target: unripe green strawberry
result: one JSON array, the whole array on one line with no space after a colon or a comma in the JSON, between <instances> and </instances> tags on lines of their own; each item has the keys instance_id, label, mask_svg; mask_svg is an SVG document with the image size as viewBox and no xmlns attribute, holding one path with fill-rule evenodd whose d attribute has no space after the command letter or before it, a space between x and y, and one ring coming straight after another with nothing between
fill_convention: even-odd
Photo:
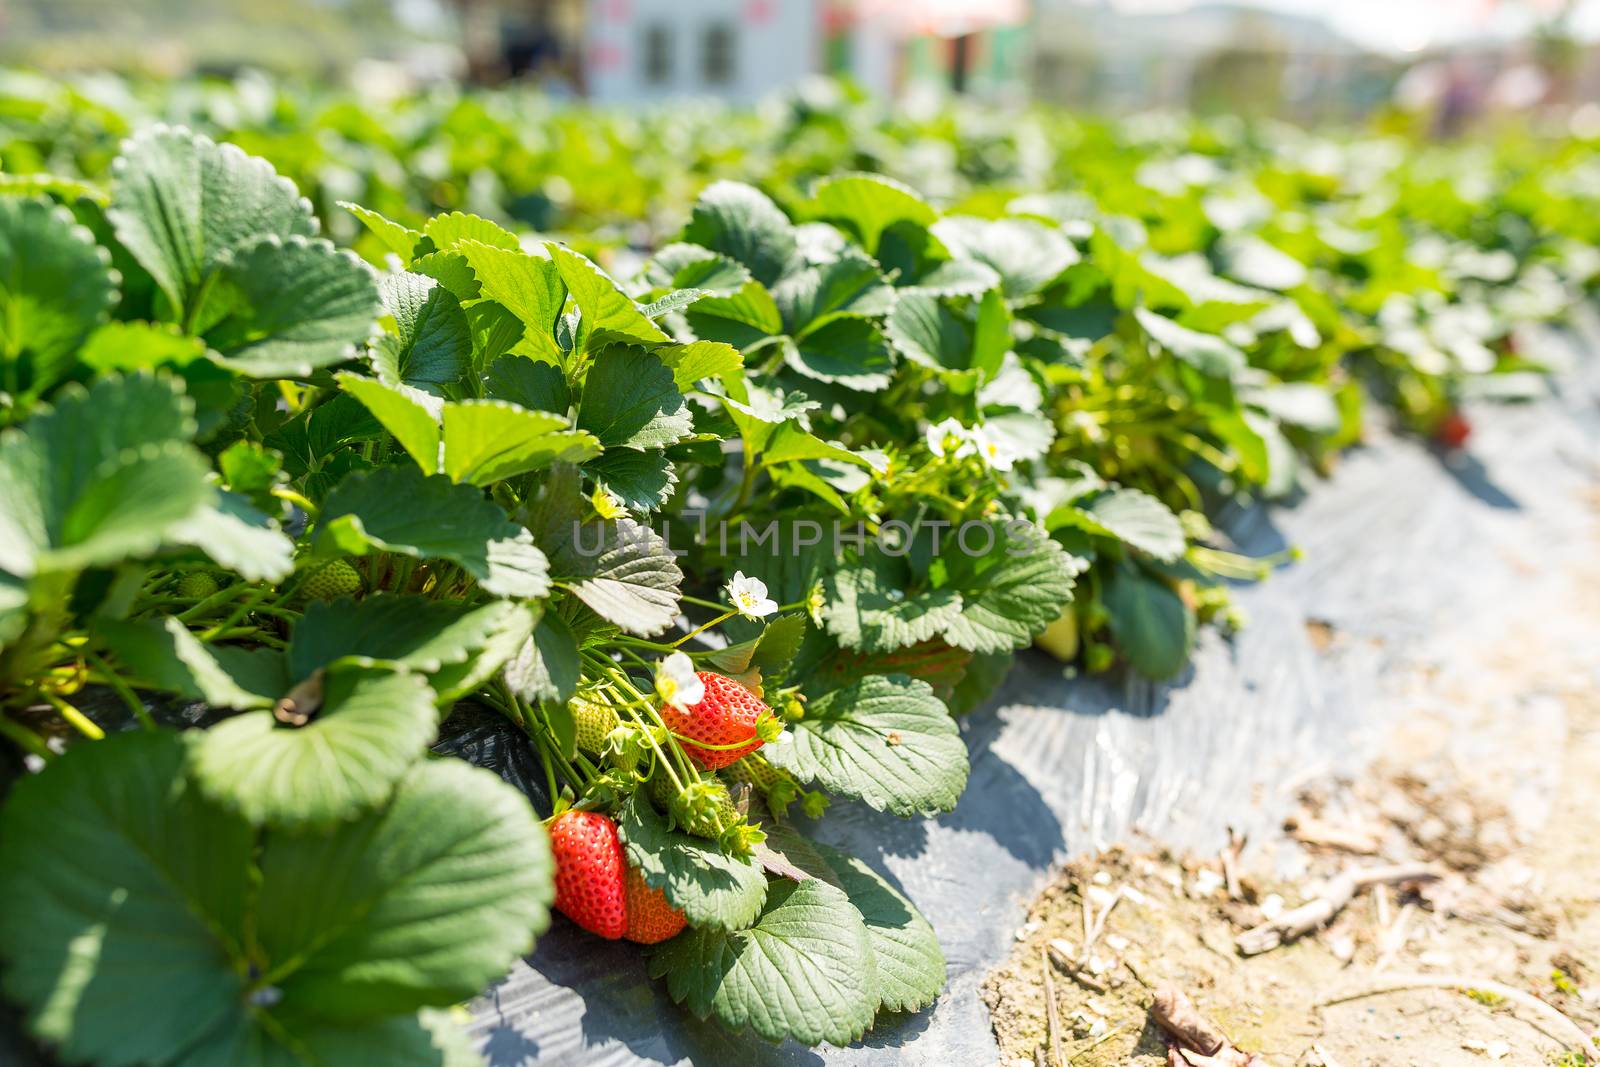
<instances>
[{"instance_id":1,"label":"unripe green strawberry","mask_svg":"<svg viewBox=\"0 0 1600 1067\"><path fill-rule=\"evenodd\" d=\"M177 595L185 599L202 600L215 594L219 589L219 584L211 574L204 572L191 572L182 577L176 587Z\"/></svg>"},{"instance_id":2,"label":"unripe green strawberry","mask_svg":"<svg viewBox=\"0 0 1600 1067\"><path fill-rule=\"evenodd\" d=\"M758 755L753 754L742 758L723 770L732 780L747 783L764 795L769 808L777 815L782 816L797 799L801 801L803 809L809 817L818 818L828 805L828 797L820 792L803 790L795 779L788 772L774 766Z\"/></svg>"},{"instance_id":3,"label":"unripe green strawberry","mask_svg":"<svg viewBox=\"0 0 1600 1067\"><path fill-rule=\"evenodd\" d=\"M690 784L681 792L675 789L669 777L659 772L648 781L649 796L658 809L671 815L675 823L687 833L707 839L716 839L725 831L743 821L724 784L714 779L706 779Z\"/></svg>"},{"instance_id":4,"label":"unripe green strawberry","mask_svg":"<svg viewBox=\"0 0 1600 1067\"><path fill-rule=\"evenodd\" d=\"M788 778L786 773L773 766L758 754L752 754L739 759L723 770L734 780L747 783L762 793L767 793L779 782Z\"/></svg>"},{"instance_id":5,"label":"unripe green strawberry","mask_svg":"<svg viewBox=\"0 0 1600 1067\"><path fill-rule=\"evenodd\" d=\"M353 595L361 591L363 584L361 576L349 562L341 559L331 562L309 575L302 587L302 593L308 600L331 600L343 596Z\"/></svg>"},{"instance_id":6,"label":"unripe green strawberry","mask_svg":"<svg viewBox=\"0 0 1600 1067\"><path fill-rule=\"evenodd\" d=\"M606 740L610 733L620 725L620 718L615 709L608 705L575 697L567 704L575 719L577 748L585 752L598 755L604 751Z\"/></svg>"}]
</instances>

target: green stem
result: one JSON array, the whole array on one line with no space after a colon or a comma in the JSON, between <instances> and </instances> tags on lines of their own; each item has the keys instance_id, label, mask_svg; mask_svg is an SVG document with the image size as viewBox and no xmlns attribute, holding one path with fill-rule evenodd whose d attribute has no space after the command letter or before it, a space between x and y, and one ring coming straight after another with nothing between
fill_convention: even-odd
<instances>
[{"instance_id":1,"label":"green stem","mask_svg":"<svg viewBox=\"0 0 1600 1067\"><path fill-rule=\"evenodd\" d=\"M54 759L56 754L39 735L8 718L0 713L0 735L8 738L26 751L46 761Z\"/></svg>"},{"instance_id":2,"label":"green stem","mask_svg":"<svg viewBox=\"0 0 1600 1067\"><path fill-rule=\"evenodd\" d=\"M97 679L102 681L115 691L138 720L145 730L154 730L158 728L146 707L133 690L102 657L86 646L82 650L87 660L98 669Z\"/></svg>"},{"instance_id":3,"label":"green stem","mask_svg":"<svg viewBox=\"0 0 1600 1067\"><path fill-rule=\"evenodd\" d=\"M245 597L225 619L200 635L200 641L207 642L215 640L246 616L256 604L263 600L274 591L271 586L261 586Z\"/></svg>"},{"instance_id":4,"label":"green stem","mask_svg":"<svg viewBox=\"0 0 1600 1067\"><path fill-rule=\"evenodd\" d=\"M732 618L738 612L735 610L729 610L722 615L707 622L689 632L667 647L676 649L699 634Z\"/></svg>"},{"instance_id":5,"label":"green stem","mask_svg":"<svg viewBox=\"0 0 1600 1067\"><path fill-rule=\"evenodd\" d=\"M40 694L61 716L84 736L92 740L103 740L105 736L103 729L93 722L78 708L56 695L46 690L39 690Z\"/></svg>"}]
</instances>

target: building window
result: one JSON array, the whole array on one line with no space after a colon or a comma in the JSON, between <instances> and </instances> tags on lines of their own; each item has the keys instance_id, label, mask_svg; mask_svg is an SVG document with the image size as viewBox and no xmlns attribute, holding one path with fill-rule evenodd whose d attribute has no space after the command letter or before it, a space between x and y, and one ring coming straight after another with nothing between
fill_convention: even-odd
<instances>
[{"instance_id":1,"label":"building window","mask_svg":"<svg viewBox=\"0 0 1600 1067\"><path fill-rule=\"evenodd\" d=\"M701 60L702 80L706 85L715 86L727 85L734 80L735 50L735 29L731 22L712 22L705 27L701 43Z\"/></svg>"},{"instance_id":2,"label":"building window","mask_svg":"<svg viewBox=\"0 0 1600 1067\"><path fill-rule=\"evenodd\" d=\"M646 84L659 86L671 82L673 75L672 34L670 26L664 23L650 23L643 28L643 46L641 50L643 65L643 77Z\"/></svg>"}]
</instances>

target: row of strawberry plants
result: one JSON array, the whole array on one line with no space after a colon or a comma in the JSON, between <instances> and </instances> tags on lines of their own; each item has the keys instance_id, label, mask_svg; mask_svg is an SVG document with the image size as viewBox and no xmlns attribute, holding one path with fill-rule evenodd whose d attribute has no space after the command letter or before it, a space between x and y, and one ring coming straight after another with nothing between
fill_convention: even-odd
<instances>
[{"instance_id":1,"label":"row of strawberry plants","mask_svg":"<svg viewBox=\"0 0 1600 1067\"><path fill-rule=\"evenodd\" d=\"M929 925L899 892L863 863L805 837L789 814L817 815L835 797L908 818L953 809L968 773L955 718L992 694L1015 652L1039 638L1062 659L1100 670L1119 658L1154 678L1181 671L1200 620L1232 620L1224 582L1264 568L1223 549L1204 513L1234 495L1286 493L1360 426L1356 367L1380 359L1363 253L1327 230L1265 216L1205 257L1161 255L1149 225L1082 196L1022 196L982 215L944 211L890 179L843 174L775 202L753 187L723 181L702 192L683 231L620 283L581 253L454 211L412 228L352 203L371 263L320 238L312 207L264 161L180 129L154 128L127 142L105 189L39 179L0 197L0 354L7 428L0 441L0 729L32 762L0 812L0 960L33 1032L72 1059L111 1063L359 1062L440 1063L466 1053L438 1010L473 994L527 948L553 905L590 932L651 944L649 969L689 1011L772 1039L848 1043L881 1012L924 1008L944 986L944 960ZM487 772L428 756L443 711L462 700L496 709L526 738L546 777L541 812ZM1442 393L1475 372L1523 370L1504 343L1517 317L1449 334L1414 316L1409 326L1438 360L1379 380ZM1543 264L1518 262L1496 280L1458 270L1451 289L1499 299ZM151 713L145 693L174 693L206 729L175 732ZM130 728L111 735L81 693L120 699Z\"/></svg>"}]
</instances>

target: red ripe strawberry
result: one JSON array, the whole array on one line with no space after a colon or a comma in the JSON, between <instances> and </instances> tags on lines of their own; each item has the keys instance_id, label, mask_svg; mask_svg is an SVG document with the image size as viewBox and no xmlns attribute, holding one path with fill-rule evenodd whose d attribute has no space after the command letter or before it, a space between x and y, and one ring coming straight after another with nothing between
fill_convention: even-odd
<instances>
[{"instance_id":1,"label":"red ripe strawberry","mask_svg":"<svg viewBox=\"0 0 1600 1067\"><path fill-rule=\"evenodd\" d=\"M628 867L625 878L626 924L624 935L627 939L643 944L653 944L669 939L683 930L687 924L684 914L669 903L661 890L649 888L638 868Z\"/></svg>"},{"instance_id":2,"label":"red ripe strawberry","mask_svg":"<svg viewBox=\"0 0 1600 1067\"><path fill-rule=\"evenodd\" d=\"M1472 434L1472 426L1468 418L1457 409L1451 409L1435 427L1434 438L1446 449L1461 449Z\"/></svg>"},{"instance_id":3,"label":"red ripe strawberry","mask_svg":"<svg viewBox=\"0 0 1600 1067\"><path fill-rule=\"evenodd\" d=\"M738 682L711 672L696 672L704 687L704 698L685 712L669 704L662 709L663 721L675 733L707 745L737 745L727 749L707 749L687 742L683 743L684 751L702 768L712 770L720 769L761 747L763 742L757 733L757 722L771 711L760 699Z\"/></svg>"},{"instance_id":4,"label":"red ripe strawberry","mask_svg":"<svg viewBox=\"0 0 1600 1067\"><path fill-rule=\"evenodd\" d=\"M619 939L627 928L625 890L626 862L615 824L608 816L595 812L569 810L554 818L548 826L552 852L556 866L556 890L555 907L583 929L608 939Z\"/></svg>"}]
</instances>

